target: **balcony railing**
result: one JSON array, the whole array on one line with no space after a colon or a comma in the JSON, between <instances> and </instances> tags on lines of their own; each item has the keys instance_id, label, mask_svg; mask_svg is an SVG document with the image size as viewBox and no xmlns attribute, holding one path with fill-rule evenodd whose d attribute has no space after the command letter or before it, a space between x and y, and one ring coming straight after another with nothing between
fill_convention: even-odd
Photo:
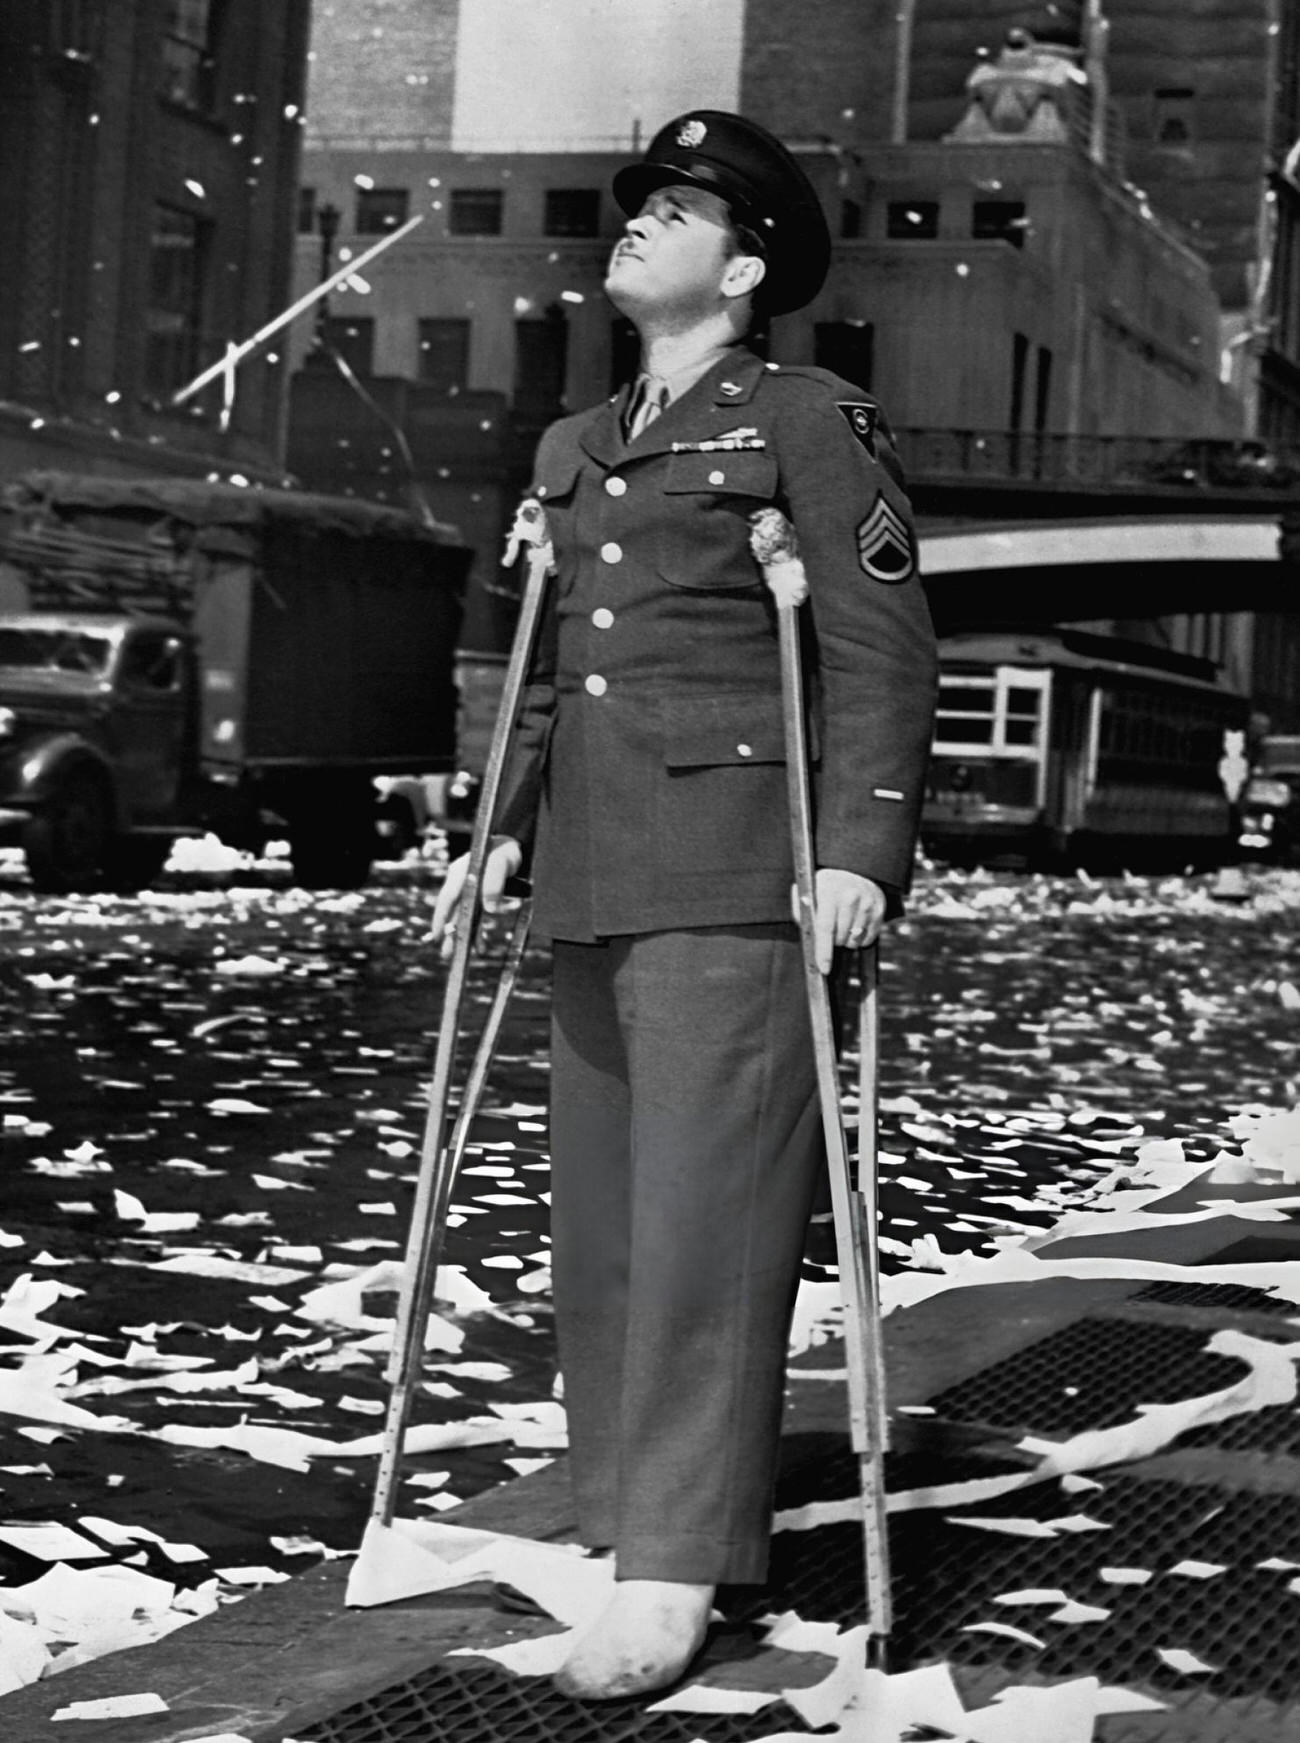
<instances>
[{"instance_id":1,"label":"balcony railing","mask_svg":"<svg viewBox=\"0 0 1300 1743\"><path fill-rule=\"evenodd\" d=\"M1002 484L1017 482L1039 486L1143 492L1252 491L1300 497L1300 446L1254 438L1214 439L1082 435L941 428L902 427L894 433L907 476L915 481Z\"/></svg>"}]
</instances>

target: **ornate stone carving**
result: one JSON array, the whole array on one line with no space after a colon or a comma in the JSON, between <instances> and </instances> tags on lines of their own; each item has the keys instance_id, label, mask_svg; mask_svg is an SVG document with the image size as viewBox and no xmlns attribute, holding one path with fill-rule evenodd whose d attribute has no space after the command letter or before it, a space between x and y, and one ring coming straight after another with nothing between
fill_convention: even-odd
<instances>
[{"instance_id":1,"label":"ornate stone carving","mask_svg":"<svg viewBox=\"0 0 1300 1743\"><path fill-rule=\"evenodd\" d=\"M1071 137L1070 114L1078 92L1089 80L1077 64L1078 50L1064 44L1039 40L1027 29L1015 27L1007 31L1005 42L995 59L983 59L966 80L970 104L957 127L944 138L954 142L1000 141L1063 142Z\"/></svg>"}]
</instances>

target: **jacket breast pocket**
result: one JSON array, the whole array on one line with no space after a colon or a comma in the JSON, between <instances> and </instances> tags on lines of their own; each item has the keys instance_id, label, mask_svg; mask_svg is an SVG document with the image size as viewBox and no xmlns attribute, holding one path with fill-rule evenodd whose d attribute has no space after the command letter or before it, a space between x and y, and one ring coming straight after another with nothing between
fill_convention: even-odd
<instances>
[{"instance_id":1,"label":"jacket breast pocket","mask_svg":"<svg viewBox=\"0 0 1300 1743\"><path fill-rule=\"evenodd\" d=\"M711 697L680 704L665 710L662 775L658 820L660 847L671 867L686 873L723 873L787 867L790 857L784 738L779 712L752 698Z\"/></svg>"},{"instance_id":2,"label":"jacket breast pocket","mask_svg":"<svg viewBox=\"0 0 1300 1743\"><path fill-rule=\"evenodd\" d=\"M775 458L762 451L682 452L669 457L655 549L658 571L671 586L704 590L735 589L761 585L761 578L749 548L749 516L774 499L779 485Z\"/></svg>"}]
</instances>

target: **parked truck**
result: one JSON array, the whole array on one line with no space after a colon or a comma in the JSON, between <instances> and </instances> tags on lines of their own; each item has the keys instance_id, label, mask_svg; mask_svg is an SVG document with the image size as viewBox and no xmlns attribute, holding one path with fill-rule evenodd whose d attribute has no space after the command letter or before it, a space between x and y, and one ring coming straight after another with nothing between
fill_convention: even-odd
<instances>
[{"instance_id":1,"label":"parked truck","mask_svg":"<svg viewBox=\"0 0 1300 1743\"><path fill-rule=\"evenodd\" d=\"M382 506L295 492L173 479L120 479L35 471L0 490L0 842L21 845L32 881L43 892L141 888L159 874L177 837L211 832L231 846L257 852L273 837L287 837L295 879L308 887L354 887L365 880L375 852L376 776L448 772L456 763L455 650L471 553L452 530Z\"/></svg>"}]
</instances>

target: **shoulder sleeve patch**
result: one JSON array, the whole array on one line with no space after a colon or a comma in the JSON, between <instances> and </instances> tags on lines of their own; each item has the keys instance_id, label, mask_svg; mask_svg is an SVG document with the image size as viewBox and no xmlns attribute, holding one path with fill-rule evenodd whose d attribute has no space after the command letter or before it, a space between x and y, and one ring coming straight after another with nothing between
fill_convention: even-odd
<instances>
[{"instance_id":1,"label":"shoulder sleeve patch","mask_svg":"<svg viewBox=\"0 0 1300 1743\"><path fill-rule=\"evenodd\" d=\"M879 419L878 407L867 401L836 401L837 408L845 418L855 437L866 450L873 460L876 458L875 437Z\"/></svg>"},{"instance_id":2,"label":"shoulder sleeve patch","mask_svg":"<svg viewBox=\"0 0 1300 1743\"><path fill-rule=\"evenodd\" d=\"M909 580L916 571L916 559L911 529L907 521L886 497L883 491L878 491L871 508L857 528L857 543L860 566L865 574L885 584L898 584Z\"/></svg>"}]
</instances>

